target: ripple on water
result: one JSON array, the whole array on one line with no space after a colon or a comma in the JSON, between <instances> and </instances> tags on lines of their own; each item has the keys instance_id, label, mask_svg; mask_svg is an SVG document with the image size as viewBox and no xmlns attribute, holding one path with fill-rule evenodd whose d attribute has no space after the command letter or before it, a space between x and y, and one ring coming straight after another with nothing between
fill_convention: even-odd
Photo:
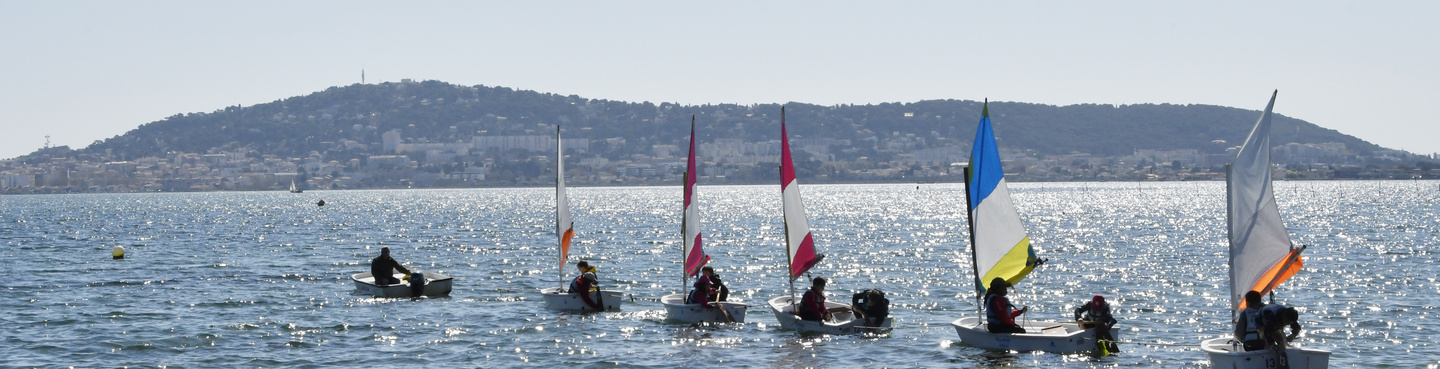
<instances>
[{"instance_id":1,"label":"ripple on water","mask_svg":"<svg viewBox=\"0 0 1440 369\"><path fill-rule=\"evenodd\" d=\"M552 188L517 189L255 193L132 194L0 197L0 254L22 278L0 284L7 293L0 319L11 329L0 352L15 366L357 366L382 356L401 366L673 367L682 361L756 367L893 366L928 367L1205 367L1204 356L1186 347L1128 345L1120 356L989 353L959 344L949 321L976 311L960 185L809 185L802 189L819 251L830 256L813 272L831 279L832 300L845 301L850 291L877 286L891 299L899 327L888 336L800 336L779 330L767 307L752 307L744 324L694 326L667 322L660 304L645 300L679 290L679 187L571 188L569 194L577 233L571 256L598 264L603 286L639 297L620 312L569 314L544 311L533 291L557 284ZM1106 294L1133 341L1187 344L1227 332L1223 183L1019 183L1012 186L1013 199L1041 256L1051 259L1022 283L1014 300L1032 307L1031 318L1061 319L1093 293ZM1309 245L1305 270L1281 287L1277 300L1301 308L1306 344L1335 349L1335 366L1436 366L1437 277L1429 266L1440 239L1436 187L1419 181L1367 181L1363 182L1277 182L1275 195L1296 243ZM775 186L703 186L699 198L706 249L735 296L755 304L790 291L782 273L785 256ZM450 298L383 299L353 294L349 274L364 270L382 245L413 269L444 272L457 278ZM127 259L109 260L109 248L126 244ZM322 196L327 207L312 206Z\"/></svg>"}]
</instances>

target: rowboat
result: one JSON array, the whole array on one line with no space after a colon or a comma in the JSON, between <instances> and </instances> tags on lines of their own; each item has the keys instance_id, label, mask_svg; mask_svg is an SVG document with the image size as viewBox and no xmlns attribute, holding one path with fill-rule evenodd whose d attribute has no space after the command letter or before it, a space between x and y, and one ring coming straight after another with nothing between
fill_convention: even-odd
<instances>
[{"instance_id":1,"label":"rowboat","mask_svg":"<svg viewBox=\"0 0 1440 369\"><path fill-rule=\"evenodd\" d=\"M355 284L356 292L379 297L413 297L424 296L429 297L448 296L452 289L453 277L437 272L420 272L412 273L412 277L416 275L422 275L425 281L417 295L412 283L391 284L382 286L375 284L375 279L370 272L352 273L352 280ZM393 277L397 279L405 278L405 274L394 273Z\"/></svg>"}]
</instances>

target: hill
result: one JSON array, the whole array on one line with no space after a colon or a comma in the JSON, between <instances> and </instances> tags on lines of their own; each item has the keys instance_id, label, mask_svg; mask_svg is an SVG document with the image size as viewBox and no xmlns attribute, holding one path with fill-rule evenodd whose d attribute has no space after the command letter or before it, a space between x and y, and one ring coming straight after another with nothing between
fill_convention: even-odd
<instances>
[{"instance_id":1,"label":"hill","mask_svg":"<svg viewBox=\"0 0 1440 369\"><path fill-rule=\"evenodd\" d=\"M553 182L555 126L565 130L567 175L573 185L670 184L680 180L689 121L695 116L707 184L769 184L778 160L778 128L782 104L708 105L615 101L497 87L456 85L437 81L408 82L355 84L251 106L232 106L206 113L177 114L77 150L52 146L13 160L0 160L0 192L15 193L249 190L284 190L292 180L302 187L327 189L546 185ZM1249 132L1259 111L1216 106L1156 104L1059 106L999 101L988 103L1000 149L1008 162L1006 169L1016 181L1205 180L1220 178L1231 151ZM810 183L911 182L957 181L955 164L966 160L983 102L963 100L929 100L916 102L824 106L792 102L783 104L799 176ZM1423 157L1388 149L1304 121L1276 115L1272 140L1280 164L1295 178L1432 178L1438 165Z\"/></svg>"},{"instance_id":2,"label":"hill","mask_svg":"<svg viewBox=\"0 0 1440 369\"><path fill-rule=\"evenodd\" d=\"M781 105L687 105L622 102L483 86L461 86L435 81L414 83L357 84L247 107L233 106L206 113L177 114L81 149L77 153L101 153L108 150L119 160L161 155L174 151L199 153L247 147L257 152L293 157L329 150L341 138L378 146L383 132L399 129L407 139L422 142L457 142L475 135L546 134L557 124L587 130L567 136L597 139L620 137L630 142L677 143L689 133L683 125L696 114L702 139L735 138L751 141L775 140ZM1259 111L1207 105L1140 104L1115 106L1094 104L1059 106L1012 102L989 103L1001 147L1050 155L1079 153L1101 156L1126 156L1138 149L1195 149L1202 153L1218 153L1243 140ZM969 143L979 117L981 102L960 100L931 100L910 103L822 106L800 103L786 103L788 121L796 137L842 139L857 143L898 135L935 137L924 145ZM1300 120L1277 115L1274 122L1274 144L1339 142L1356 154L1367 155L1380 146ZM648 147L632 146L633 150L612 147L617 155L646 151Z\"/></svg>"}]
</instances>

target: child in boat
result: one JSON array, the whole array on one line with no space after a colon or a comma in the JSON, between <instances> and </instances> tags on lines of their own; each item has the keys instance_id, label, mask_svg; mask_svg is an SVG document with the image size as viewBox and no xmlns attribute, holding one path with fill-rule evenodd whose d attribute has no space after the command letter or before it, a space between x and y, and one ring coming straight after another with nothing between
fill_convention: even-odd
<instances>
[{"instance_id":1,"label":"child in boat","mask_svg":"<svg viewBox=\"0 0 1440 369\"><path fill-rule=\"evenodd\" d=\"M596 310L603 310L600 304L594 301L591 297L591 289L598 289L597 278L593 272L585 272L571 282L569 293L574 294L578 294L583 302L588 306Z\"/></svg>"},{"instance_id":2,"label":"child in boat","mask_svg":"<svg viewBox=\"0 0 1440 369\"><path fill-rule=\"evenodd\" d=\"M825 286L827 282L823 277L817 277L812 280L812 287L803 295L801 303L799 307L800 311L796 314L803 320L812 321L821 321L832 319L830 312L825 308L825 299L823 292Z\"/></svg>"},{"instance_id":3,"label":"child in boat","mask_svg":"<svg viewBox=\"0 0 1440 369\"><path fill-rule=\"evenodd\" d=\"M576 265L579 273L583 275L585 273L597 273L597 268L591 265L586 261L579 261Z\"/></svg>"},{"instance_id":4,"label":"child in boat","mask_svg":"<svg viewBox=\"0 0 1440 369\"><path fill-rule=\"evenodd\" d=\"M1111 352L1117 352L1118 348L1111 333L1111 328L1119 322L1112 316L1110 307L1102 295L1097 294L1093 296L1091 301L1084 304L1074 311L1076 320L1082 322L1082 327L1093 324L1096 330L1095 334L1095 338L1100 341L1105 341L1106 349Z\"/></svg>"},{"instance_id":5,"label":"child in boat","mask_svg":"<svg viewBox=\"0 0 1440 369\"><path fill-rule=\"evenodd\" d=\"M1006 297L1010 284L1002 278L996 277L992 281L985 297L987 328L990 333L1025 333L1024 328L1015 324L1014 319L1028 311L1028 307L1016 310Z\"/></svg>"},{"instance_id":6,"label":"child in boat","mask_svg":"<svg viewBox=\"0 0 1440 369\"><path fill-rule=\"evenodd\" d=\"M702 275L697 279L693 285L694 289L688 298L688 303L696 303L708 307L714 292L711 278L709 276L713 274L713 268L709 266L702 267Z\"/></svg>"},{"instance_id":7,"label":"child in boat","mask_svg":"<svg viewBox=\"0 0 1440 369\"><path fill-rule=\"evenodd\" d=\"M1244 351L1262 350L1266 347L1264 339L1260 336L1261 326L1261 310L1266 306L1262 300L1262 295L1257 291L1250 291L1245 294L1245 300L1246 308L1240 312L1235 322L1234 334L1234 338L1242 343Z\"/></svg>"}]
</instances>

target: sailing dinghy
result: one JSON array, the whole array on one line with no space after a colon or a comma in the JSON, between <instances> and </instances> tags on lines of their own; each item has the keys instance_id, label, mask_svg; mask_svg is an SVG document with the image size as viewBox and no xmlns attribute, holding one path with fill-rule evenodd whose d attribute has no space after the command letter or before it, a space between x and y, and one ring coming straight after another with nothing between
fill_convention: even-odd
<instances>
[{"instance_id":1,"label":"sailing dinghy","mask_svg":"<svg viewBox=\"0 0 1440 369\"><path fill-rule=\"evenodd\" d=\"M684 177L684 194L682 218L682 293L664 295L660 300L666 309L667 319L689 323L712 322L743 322L748 306L741 302L735 301L711 302L708 307L698 303L690 303L685 299L689 294L689 277L706 278L700 274L703 266L711 259L702 248L702 239L699 224L699 213L696 199L697 179L698 175L696 161L694 117L692 115L692 126L687 167Z\"/></svg>"},{"instance_id":2,"label":"sailing dinghy","mask_svg":"<svg viewBox=\"0 0 1440 369\"><path fill-rule=\"evenodd\" d=\"M567 311L597 311L592 307L586 304L579 293L570 293L566 291L569 281L565 277L565 269L570 245L574 234L573 223L570 218L565 189L563 163L564 154L560 132L557 125L556 139L557 143L556 200L556 233L558 237L558 251L557 272L562 287L553 287L541 289L541 293L548 309ZM597 301L605 311L618 310L621 304L623 295L622 291L596 291L584 291L591 294L592 301Z\"/></svg>"},{"instance_id":3,"label":"sailing dinghy","mask_svg":"<svg viewBox=\"0 0 1440 369\"><path fill-rule=\"evenodd\" d=\"M1229 306L1232 316L1232 324L1245 307L1244 294L1253 290L1265 295L1304 267L1300 255L1305 246L1296 247L1292 242L1283 224L1272 190L1270 151L1271 113L1277 92L1276 90L1232 163L1227 169L1227 232L1229 244ZM1283 368L1282 362L1271 350L1245 351L1239 341L1229 335L1203 341L1201 346L1214 368ZM1300 347L1292 344L1286 351L1289 368L1328 368L1329 351Z\"/></svg>"},{"instance_id":4,"label":"sailing dinghy","mask_svg":"<svg viewBox=\"0 0 1440 369\"><path fill-rule=\"evenodd\" d=\"M864 327L864 319L858 319L847 304L826 300L825 308L831 312L832 319L828 321L804 321L796 314L800 300L796 298L794 282L823 259L824 255L817 254L809 227L796 178L785 126L785 114L782 106L781 128L782 132L780 177L781 181L783 218L786 239L790 295L771 298L768 302L782 329L793 330L804 333L847 334L878 332L888 332L893 325L894 317L888 317L877 327Z\"/></svg>"},{"instance_id":5,"label":"sailing dinghy","mask_svg":"<svg viewBox=\"0 0 1440 369\"><path fill-rule=\"evenodd\" d=\"M990 281L998 277L1013 285L1017 284L1034 269L1040 262L1026 233L1010 196L1004 176L988 111L988 101L982 108L982 115L972 150L970 165L966 169L966 188L973 268L975 272L977 307L983 306L981 302ZM1058 353L1086 352L1096 348L1095 328L1085 329L1077 322L1036 321L1018 318L1016 323L1025 329L1026 333L990 333L986 325L983 312L977 311L977 317L963 317L952 322L962 342L971 346L992 350L1039 351ZM1120 329L1112 329L1112 335L1119 333Z\"/></svg>"}]
</instances>

